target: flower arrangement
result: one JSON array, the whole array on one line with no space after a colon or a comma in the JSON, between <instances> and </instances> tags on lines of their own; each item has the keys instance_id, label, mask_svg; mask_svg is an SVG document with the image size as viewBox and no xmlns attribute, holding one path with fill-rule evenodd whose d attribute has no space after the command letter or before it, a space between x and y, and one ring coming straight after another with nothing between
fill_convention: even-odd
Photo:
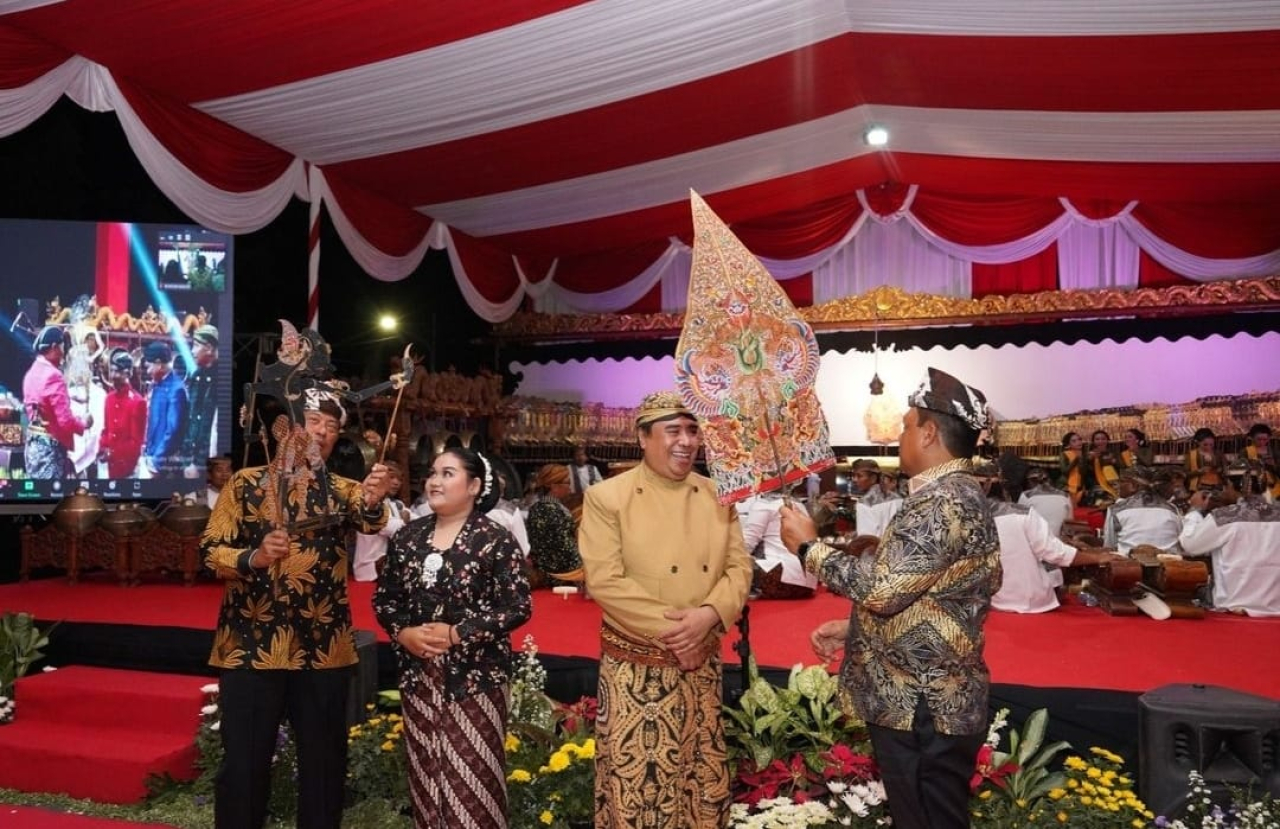
<instances>
[{"instance_id":1,"label":"flower arrangement","mask_svg":"<svg viewBox=\"0 0 1280 829\"><path fill-rule=\"evenodd\" d=\"M1164 816L1155 819L1154 825L1163 829L1272 829L1280 825L1280 800L1265 790L1256 800L1254 793L1247 789L1231 786L1225 792L1215 792L1199 771L1191 770L1188 776L1188 794L1183 816L1172 820Z\"/></svg>"},{"instance_id":2,"label":"flower arrangement","mask_svg":"<svg viewBox=\"0 0 1280 829\"><path fill-rule=\"evenodd\" d=\"M1071 747L1063 741L1042 746L1048 719L1047 710L1037 710L1029 716L1021 732L1015 729L1009 732L1010 751L999 752L1000 733L1007 723L1007 709L1002 709L994 720L986 745L980 750L978 770L972 785L975 793L971 808L974 826L1009 827L1080 827L1084 829L1114 829L1146 827L1154 816L1136 796L1131 778L1124 771L1124 759L1105 748L1090 748L1091 760L1069 755L1063 762L1061 771L1049 769L1054 756Z\"/></svg>"},{"instance_id":3,"label":"flower arrangement","mask_svg":"<svg viewBox=\"0 0 1280 829\"><path fill-rule=\"evenodd\" d=\"M400 714L393 710L381 710L373 704L366 706L369 716L363 723L349 727L348 734L347 796L349 804L379 798L398 804L409 803L408 767L407 752L403 742L404 723ZM399 707L398 693L391 692L379 697L385 707Z\"/></svg>"},{"instance_id":4,"label":"flower arrangement","mask_svg":"<svg viewBox=\"0 0 1280 829\"><path fill-rule=\"evenodd\" d=\"M821 666L793 666L785 688L776 688L759 675L751 662L751 683L736 705L725 707L725 727L731 762L735 764L733 787L736 801L730 812L731 827L874 826L888 824L886 800L863 724L843 710L838 699L838 680Z\"/></svg>"},{"instance_id":5,"label":"flower arrangement","mask_svg":"<svg viewBox=\"0 0 1280 829\"><path fill-rule=\"evenodd\" d=\"M514 671L506 748L509 824L514 829L557 828L592 823L594 812L594 773L595 741L592 736L597 710L597 700L585 697L572 704L555 703L545 693L546 672L537 658L537 649L531 637L526 637Z\"/></svg>"}]
</instances>

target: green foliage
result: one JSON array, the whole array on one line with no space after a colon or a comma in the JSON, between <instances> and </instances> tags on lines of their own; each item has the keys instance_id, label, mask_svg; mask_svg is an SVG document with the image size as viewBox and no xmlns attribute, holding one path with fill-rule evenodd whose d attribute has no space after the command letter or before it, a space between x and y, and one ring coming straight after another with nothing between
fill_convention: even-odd
<instances>
[{"instance_id":1,"label":"green foliage","mask_svg":"<svg viewBox=\"0 0 1280 829\"><path fill-rule=\"evenodd\" d=\"M760 677L753 660L749 665L751 683L736 705L725 707L725 730L731 758L741 764L747 760L756 769L763 769L776 760L788 760L799 753L812 771L820 771L825 764L820 755L838 743L865 741L866 737L862 724L842 711L838 697L838 679L821 666L793 666L786 688L778 688Z\"/></svg>"},{"instance_id":2,"label":"green foliage","mask_svg":"<svg viewBox=\"0 0 1280 829\"><path fill-rule=\"evenodd\" d=\"M1053 789L1063 787L1066 776L1060 771L1050 771L1048 767L1050 762L1057 754L1070 748L1070 743L1060 741L1042 747L1048 720L1047 709L1039 709L1032 713L1025 722L1021 733L1014 728L1009 734L1010 747L1008 752L992 751L992 765L998 768L1011 761L1018 767L1006 776L1004 791L1010 799L1029 801L1045 796Z\"/></svg>"},{"instance_id":3,"label":"green foliage","mask_svg":"<svg viewBox=\"0 0 1280 829\"><path fill-rule=\"evenodd\" d=\"M403 742L404 721L396 712L378 712L374 706L369 706L371 716L363 723L349 729L347 780L348 803L380 798L394 802L409 803L407 752Z\"/></svg>"},{"instance_id":4,"label":"green foliage","mask_svg":"<svg viewBox=\"0 0 1280 829\"><path fill-rule=\"evenodd\" d=\"M25 612L6 612L0 618L0 695L12 698L12 687L16 679L26 675L30 667L44 657L43 649L49 645L49 634L57 624L42 632L36 625L33 615Z\"/></svg>"}]
</instances>

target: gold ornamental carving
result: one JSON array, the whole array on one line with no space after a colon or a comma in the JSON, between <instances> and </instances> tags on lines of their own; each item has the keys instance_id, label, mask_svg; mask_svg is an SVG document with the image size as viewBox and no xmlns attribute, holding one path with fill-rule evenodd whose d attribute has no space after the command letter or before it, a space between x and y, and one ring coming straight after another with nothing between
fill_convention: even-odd
<instances>
[{"instance_id":1,"label":"gold ornamental carving","mask_svg":"<svg viewBox=\"0 0 1280 829\"><path fill-rule=\"evenodd\" d=\"M1157 312L1162 316L1190 316L1240 310L1280 310L1280 275L1258 279L1223 281L1156 288L1057 291L964 298L907 292L894 286L882 286L865 293L798 310L817 332L870 328L891 329L927 325L963 325L977 322L1011 324L1024 322L1119 316L1140 316ZM682 313L561 315L521 312L493 328L498 339L517 341L542 340L568 340L583 337L595 339L656 339L677 337L684 322Z\"/></svg>"}]
</instances>

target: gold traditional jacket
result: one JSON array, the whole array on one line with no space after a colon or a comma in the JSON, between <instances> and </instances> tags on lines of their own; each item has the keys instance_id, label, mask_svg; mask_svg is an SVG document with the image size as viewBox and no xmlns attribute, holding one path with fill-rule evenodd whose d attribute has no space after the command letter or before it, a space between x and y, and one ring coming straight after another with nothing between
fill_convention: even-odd
<instances>
[{"instance_id":1,"label":"gold traditional jacket","mask_svg":"<svg viewBox=\"0 0 1280 829\"><path fill-rule=\"evenodd\" d=\"M715 609L725 630L737 620L750 588L753 563L745 548L735 508L718 504L713 481L695 472L679 482L655 474L642 462L632 469L593 486L585 492L579 542L589 595L603 610L605 621L623 634L642 642L673 627L675 622L664 617L665 611L709 605Z\"/></svg>"},{"instance_id":2,"label":"gold traditional jacket","mask_svg":"<svg viewBox=\"0 0 1280 829\"><path fill-rule=\"evenodd\" d=\"M250 568L249 559L273 525L264 507L267 467L252 467L237 472L221 492L200 543L206 566L226 582L209 665L227 669L322 669L343 667L357 663L347 588L349 555L344 542L349 528L365 533L376 533L385 523L389 514L383 503L366 512L360 482L328 473L328 505L324 504L318 479L307 488L305 502L297 507L298 518L328 514L342 517L341 523L291 536L291 550L277 570Z\"/></svg>"},{"instance_id":3,"label":"gold traditional jacket","mask_svg":"<svg viewBox=\"0 0 1280 829\"><path fill-rule=\"evenodd\" d=\"M986 499L966 461L953 461L926 471L911 481L912 491L884 531L876 552L863 556L844 555L819 541L806 552L806 569L817 574L832 591L854 600L840 681L857 715L866 722L909 732L918 698L924 696L938 732L966 736L986 731L990 673L983 658L984 627L992 595L999 590L1002 576L997 530Z\"/></svg>"}]
</instances>

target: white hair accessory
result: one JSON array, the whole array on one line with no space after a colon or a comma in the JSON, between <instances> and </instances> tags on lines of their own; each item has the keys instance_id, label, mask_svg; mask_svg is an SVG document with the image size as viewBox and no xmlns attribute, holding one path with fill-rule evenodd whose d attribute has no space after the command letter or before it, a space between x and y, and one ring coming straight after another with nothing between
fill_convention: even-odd
<instances>
[{"instance_id":1,"label":"white hair accessory","mask_svg":"<svg viewBox=\"0 0 1280 829\"><path fill-rule=\"evenodd\" d=\"M476 501L483 501L493 489L494 483L494 477L491 465L487 458L482 454L477 451L477 455L481 461L484 471L484 476L482 485L482 489Z\"/></svg>"}]
</instances>

